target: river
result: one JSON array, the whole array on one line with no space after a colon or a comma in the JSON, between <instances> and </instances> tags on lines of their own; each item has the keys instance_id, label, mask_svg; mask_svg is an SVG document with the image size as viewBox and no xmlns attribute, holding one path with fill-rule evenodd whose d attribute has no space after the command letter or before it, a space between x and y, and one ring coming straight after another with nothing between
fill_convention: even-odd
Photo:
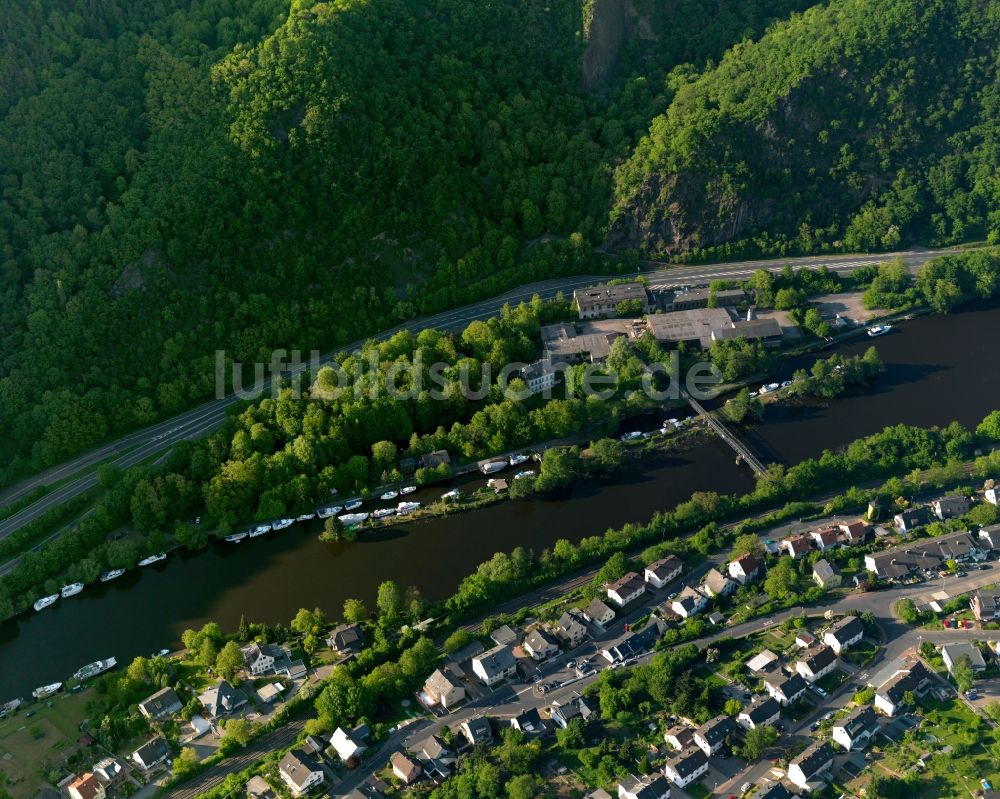
<instances>
[{"instance_id":1,"label":"river","mask_svg":"<svg viewBox=\"0 0 1000 799\"><path fill-rule=\"evenodd\" d=\"M556 497L503 503L479 511L388 528L356 542L325 543L318 541L319 522L296 526L281 534L239 544L213 543L206 553L173 553L165 563L130 573L114 583L93 587L40 613L29 613L0 625L0 700L29 693L36 685L63 679L86 662L114 655L124 664L134 656L177 645L181 631L215 619L226 629L234 629L242 613L251 621L288 622L299 607L321 607L336 619L345 598L356 597L372 604L379 582L390 579L403 586L415 585L430 601L449 595L462 577L495 552L523 546L539 551L561 537L575 541L631 521L639 522L687 498L694 491L742 492L753 486L749 471L734 464L731 451L715 440L708 440L682 455L662 455L629 465L612 479L582 482ZM856 353L875 343L888 369L870 393L836 400L827 407L768 406L765 423L747 434L748 440L766 459L792 463L896 423L943 425L953 420L972 425L1000 404L994 398L1000 385L988 351L1000 322L1000 305L978 305L947 317L926 317L907 322L886 336L842 346L840 352ZM813 362L813 355L786 363L780 379ZM444 489L434 488L414 495L417 500L434 499Z\"/></svg>"}]
</instances>

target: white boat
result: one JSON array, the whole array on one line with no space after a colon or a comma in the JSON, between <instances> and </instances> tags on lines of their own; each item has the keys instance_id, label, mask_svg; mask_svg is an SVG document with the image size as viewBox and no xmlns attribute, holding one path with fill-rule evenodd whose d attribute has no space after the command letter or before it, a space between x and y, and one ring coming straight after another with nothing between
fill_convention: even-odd
<instances>
[{"instance_id":1,"label":"white boat","mask_svg":"<svg viewBox=\"0 0 1000 799\"><path fill-rule=\"evenodd\" d=\"M35 699L42 699L53 695L61 689L63 684L61 682L57 682L36 688L32 693Z\"/></svg>"},{"instance_id":2,"label":"white boat","mask_svg":"<svg viewBox=\"0 0 1000 799\"><path fill-rule=\"evenodd\" d=\"M363 512L357 513L344 514L338 517L338 521L339 521L346 526L351 526L359 524L367 520L370 515L368 512Z\"/></svg>"},{"instance_id":3,"label":"white boat","mask_svg":"<svg viewBox=\"0 0 1000 799\"><path fill-rule=\"evenodd\" d=\"M318 517L321 519L325 519L334 516L342 511L344 507L337 505L329 506L322 508L318 511Z\"/></svg>"},{"instance_id":4,"label":"white boat","mask_svg":"<svg viewBox=\"0 0 1000 799\"><path fill-rule=\"evenodd\" d=\"M286 517L277 520L272 523L272 529L275 531L279 531L285 529L290 526L295 522L295 519L290 517Z\"/></svg>"},{"instance_id":5,"label":"white boat","mask_svg":"<svg viewBox=\"0 0 1000 799\"><path fill-rule=\"evenodd\" d=\"M14 712L22 705L22 698L15 698L1 705L0 706L0 718L2 718L9 714Z\"/></svg>"},{"instance_id":6,"label":"white boat","mask_svg":"<svg viewBox=\"0 0 1000 799\"><path fill-rule=\"evenodd\" d=\"M65 585L60 589L60 594L62 598L67 598L80 593L84 588L84 584L79 582Z\"/></svg>"},{"instance_id":7,"label":"white boat","mask_svg":"<svg viewBox=\"0 0 1000 799\"><path fill-rule=\"evenodd\" d=\"M787 388L793 385L793 381L789 380L785 380L787 381L783 381L780 385L781 388Z\"/></svg>"},{"instance_id":8,"label":"white boat","mask_svg":"<svg viewBox=\"0 0 1000 799\"><path fill-rule=\"evenodd\" d=\"M413 493L417 490L417 486L405 486L400 489L399 493L402 495L408 495Z\"/></svg>"},{"instance_id":9,"label":"white boat","mask_svg":"<svg viewBox=\"0 0 1000 799\"><path fill-rule=\"evenodd\" d=\"M392 508L384 508L376 510L372 513L372 518L377 520L396 515L396 510Z\"/></svg>"},{"instance_id":10,"label":"white boat","mask_svg":"<svg viewBox=\"0 0 1000 799\"><path fill-rule=\"evenodd\" d=\"M399 492L394 490L390 490L383 493L380 497L381 500L386 501L395 499L399 496Z\"/></svg>"},{"instance_id":11,"label":"white boat","mask_svg":"<svg viewBox=\"0 0 1000 799\"><path fill-rule=\"evenodd\" d=\"M888 324L884 324L882 325L876 325L868 329L867 332L868 336L873 337L877 337L889 333L893 328L893 326Z\"/></svg>"},{"instance_id":12,"label":"white boat","mask_svg":"<svg viewBox=\"0 0 1000 799\"><path fill-rule=\"evenodd\" d=\"M237 543L242 541L248 537L249 533L245 531L243 532L235 533L225 536L225 541L231 543Z\"/></svg>"},{"instance_id":13,"label":"white boat","mask_svg":"<svg viewBox=\"0 0 1000 799\"><path fill-rule=\"evenodd\" d=\"M533 478L535 476L535 472L532 470L525 470L519 472L515 474L515 479L529 478Z\"/></svg>"},{"instance_id":14,"label":"white boat","mask_svg":"<svg viewBox=\"0 0 1000 799\"><path fill-rule=\"evenodd\" d=\"M54 594L39 599L33 604L34 610L39 611L55 603L59 598L59 594Z\"/></svg>"},{"instance_id":15,"label":"white boat","mask_svg":"<svg viewBox=\"0 0 1000 799\"><path fill-rule=\"evenodd\" d=\"M170 649L167 648L163 648L151 654L151 658L164 657L170 654Z\"/></svg>"},{"instance_id":16,"label":"white boat","mask_svg":"<svg viewBox=\"0 0 1000 799\"><path fill-rule=\"evenodd\" d=\"M355 510L363 505L363 501L359 499L354 499L346 502L344 506L344 510L351 511Z\"/></svg>"},{"instance_id":17,"label":"white boat","mask_svg":"<svg viewBox=\"0 0 1000 799\"><path fill-rule=\"evenodd\" d=\"M637 440L642 438L642 432L638 431L634 431L625 434L620 437L621 442L627 442Z\"/></svg>"},{"instance_id":18,"label":"white boat","mask_svg":"<svg viewBox=\"0 0 1000 799\"><path fill-rule=\"evenodd\" d=\"M271 525L269 524L255 526L249 530L248 534L251 539L263 536L271 530Z\"/></svg>"},{"instance_id":19,"label":"white boat","mask_svg":"<svg viewBox=\"0 0 1000 799\"><path fill-rule=\"evenodd\" d=\"M143 567L151 565L166 559L167 555L164 553L156 553L143 559L138 562L138 566Z\"/></svg>"},{"instance_id":20,"label":"white boat","mask_svg":"<svg viewBox=\"0 0 1000 799\"><path fill-rule=\"evenodd\" d=\"M117 659L114 657L96 661L81 668L74 673L74 679L80 681L85 680L109 670L113 668L117 665Z\"/></svg>"},{"instance_id":21,"label":"white boat","mask_svg":"<svg viewBox=\"0 0 1000 799\"><path fill-rule=\"evenodd\" d=\"M505 459L501 460L488 461L481 464L480 467L481 472L486 475L492 474L501 471L509 466L509 462Z\"/></svg>"},{"instance_id":22,"label":"white boat","mask_svg":"<svg viewBox=\"0 0 1000 799\"><path fill-rule=\"evenodd\" d=\"M100 582L105 583L116 579L124 574L126 570L121 568L117 569L111 570L105 572L100 575Z\"/></svg>"},{"instance_id":23,"label":"white boat","mask_svg":"<svg viewBox=\"0 0 1000 799\"><path fill-rule=\"evenodd\" d=\"M296 522L303 522L313 520L316 516L316 512L310 512L301 514L296 517Z\"/></svg>"},{"instance_id":24,"label":"white boat","mask_svg":"<svg viewBox=\"0 0 1000 799\"><path fill-rule=\"evenodd\" d=\"M401 502L397 505L396 512L400 515L408 515L420 507L422 503L416 502Z\"/></svg>"},{"instance_id":25,"label":"white boat","mask_svg":"<svg viewBox=\"0 0 1000 799\"><path fill-rule=\"evenodd\" d=\"M509 458L509 462L511 467L517 466L529 460L530 460L530 455L521 453L516 454L512 454Z\"/></svg>"},{"instance_id":26,"label":"white boat","mask_svg":"<svg viewBox=\"0 0 1000 799\"><path fill-rule=\"evenodd\" d=\"M445 501L458 499L461 495L461 491L457 489L452 489L441 496L441 500Z\"/></svg>"}]
</instances>

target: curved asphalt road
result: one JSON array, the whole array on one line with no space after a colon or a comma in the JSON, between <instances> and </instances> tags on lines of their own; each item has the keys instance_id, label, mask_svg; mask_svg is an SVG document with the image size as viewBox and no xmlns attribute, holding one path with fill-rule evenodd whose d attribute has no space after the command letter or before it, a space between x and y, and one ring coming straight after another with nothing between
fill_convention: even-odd
<instances>
[{"instance_id":1,"label":"curved asphalt road","mask_svg":"<svg viewBox=\"0 0 1000 799\"><path fill-rule=\"evenodd\" d=\"M130 434L26 480L0 494L0 503L8 504L38 487L66 481L32 504L0 522L0 540L47 511L80 494L96 484L96 466L104 460L123 470L166 451L178 442L203 436L221 425L227 411L238 399L231 395L223 399L211 401L163 422ZM838 272L849 273L861 267L885 262L900 257L913 272L929 259L955 250L913 250L879 255L838 255L735 262L711 265L676 266L647 261L642 263L643 271L653 289L704 283L717 279L743 279L758 268L779 269L789 265L792 269L813 268L825 265ZM522 286L491 299L409 322L347 345L324 357L324 361L339 353L358 349L369 337L381 341L402 330L414 332L430 327L448 331L460 329L473 321L486 319L497 314L502 305L530 300L536 293L544 299L590 285L603 278L590 275L555 279Z\"/></svg>"}]
</instances>

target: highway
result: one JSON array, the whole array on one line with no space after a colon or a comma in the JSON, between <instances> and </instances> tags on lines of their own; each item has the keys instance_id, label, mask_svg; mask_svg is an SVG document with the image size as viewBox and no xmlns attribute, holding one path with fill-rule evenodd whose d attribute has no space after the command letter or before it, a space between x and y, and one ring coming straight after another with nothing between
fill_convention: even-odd
<instances>
[{"instance_id":1,"label":"highway","mask_svg":"<svg viewBox=\"0 0 1000 799\"><path fill-rule=\"evenodd\" d=\"M0 523L0 539L96 484L96 466L105 461L123 470L165 452L179 442L204 436L222 424L228 408L238 401L234 394L221 399L213 400L163 422L129 434L69 461L25 480L0 493L0 507L15 501L40 486L58 485L45 495ZM836 255L735 262L722 264L681 266L644 262L640 270L654 289L706 283L716 279L743 279L759 268L781 269L787 266L797 270L825 265L840 273L849 273L859 268L899 258L914 272L931 257L957 252L953 250L912 250L878 255ZM496 316L503 305L529 300L536 294L548 300L560 292L568 293L612 276L587 275L549 280L521 286L491 299L408 322L370 337L360 339L324 356L324 361L338 354L358 349L367 339L383 340L402 330L414 332L430 327L449 332L461 329L471 322Z\"/></svg>"}]
</instances>

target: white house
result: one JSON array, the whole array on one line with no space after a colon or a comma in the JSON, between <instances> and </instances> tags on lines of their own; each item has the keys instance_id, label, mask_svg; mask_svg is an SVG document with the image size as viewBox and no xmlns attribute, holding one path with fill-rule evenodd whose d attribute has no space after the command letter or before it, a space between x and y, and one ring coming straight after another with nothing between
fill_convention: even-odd
<instances>
[{"instance_id":1,"label":"white house","mask_svg":"<svg viewBox=\"0 0 1000 799\"><path fill-rule=\"evenodd\" d=\"M614 620L616 615L614 610L605 603L599 599L595 598L588 605L584 613L586 619L602 628Z\"/></svg>"},{"instance_id":2,"label":"white house","mask_svg":"<svg viewBox=\"0 0 1000 799\"><path fill-rule=\"evenodd\" d=\"M794 703L807 691L807 685L804 679L797 673L789 676L779 673L764 675L765 688L770 696L784 706Z\"/></svg>"},{"instance_id":3,"label":"white house","mask_svg":"<svg viewBox=\"0 0 1000 799\"><path fill-rule=\"evenodd\" d=\"M572 608L571 610L563 613L560 617L555 627L554 632L557 637L571 647L575 647L585 639L589 633L585 623L584 615L578 609Z\"/></svg>"},{"instance_id":4,"label":"white house","mask_svg":"<svg viewBox=\"0 0 1000 799\"><path fill-rule=\"evenodd\" d=\"M736 725L729 716L720 715L701 726L694 732L694 743L702 750L706 756L713 756L722 748L726 740L735 730Z\"/></svg>"},{"instance_id":5,"label":"white house","mask_svg":"<svg viewBox=\"0 0 1000 799\"><path fill-rule=\"evenodd\" d=\"M964 656L969 658L971 668L975 673L985 670L986 664L981 652L974 644L967 642L957 642L943 645L941 649L942 659L950 674L953 674L954 665Z\"/></svg>"},{"instance_id":6,"label":"white house","mask_svg":"<svg viewBox=\"0 0 1000 799\"><path fill-rule=\"evenodd\" d=\"M717 569L713 568L706 573L701 589L705 595L710 597L727 596L731 594L736 590L737 584L731 579Z\"/></svg>"},{"instance_id":7,"label":"white house","mask_svg":"<svg viewBox=\"0 0 1000 799\"><path fill-rule=\"evenodd\" d=\"M618 785L618 799L670 799L670 787L665 777L653 774L641 778L631 775L622 780Z\"/></svg>"},{"instance_id":8,"label":"white house","mask_svg":"<svg viewBox=\"0 0 1000 799\"><path fill-rule=\"evenodd\" d=\"M829 526L812 531L810 535L813 544L818 550L823 551L840 546L841 529L837 526Z\"/></svg>"},{"instance_id":9,"label":"white house","mask_svg":"<svg viewBox=\"0 0 1000 799\"><path fill-rule=\"evenodd\" d=\"M843 617L830 626L824 633L822 641L838 655L860 641L864 635L864 625L857 616L849 615Z\"/></svg>"},{"instance_id":10,"label":"white house","mask_svg":"<svg viewBox=\"0 0 1000 799\"><path fill-rule=\"evenodd\" d=\"M755 555L748 553L728 564L728 572L730 577L741 585L745 585L758 579L763 569L763 564Z\"/></svg>"},{"instance_id":11,"label":"white house","mask_svg":"<svg viewBox=\"0 0 1000 799\"><path fill-rule=\"evenodd\" d=\"M437 669L430 676L424 684L424 691L432 702L439 705L448 711L465 699L466 693L465 688L459 680L441 669Z\"/></svg>"},{"instance_id":12,"label":"white house","mask_svg":"<svg viewBox=\"0 0 1000 799\"><path fill-rule=\"evenodd\" d=\"M530 364L521 370L521 375L527 385L529 392L533 395L551 389L555 384L559 371L548 358Z\"/></svg>"},{"instance_id":13,"label":"white house","mask_svg":"<svg viewBox=\"0 0 1000 799\"><path fill-rule=\"evenodd\" d=\"M798 559L803 557L811 551L812 545L809 538L805 535L796 535L781 540L781 548L793 559Z\"/></svg>"},{"instance_id":14,"label":"white house","mask_svg":"<svg viewBox=\"0 0 1000 799\"><path fill-rule=\"evenodd\" d=\"M683 563L676 557L671 555L654 562L645 568L644 576L647 583L658 589L662 588L678 577L683 572Z\"/></svg>"},{"instance_id":15,"label":"white house","mask_svg":"<svg viewBox=\"0 0 1000 799\"><path fill-rule=\"evenodd\" d=\"M872 707L864 706L856 709L846 716L835 723L832 730L832 739L847 751L867 748L871 741L880 732L877 717Z\"/></svg>"},{"instance_id":16,"label":"white house","mask_svg":"<svg viewBox=\"0 0 1000 799\"><path fill-rule=\"evenodd\" d=\"M510 646L497 646L473 658L471 662L472 671L486 686L491 687L512 676L516 670L516 661Z\"/></svg>"},{"instance_id":17,"label":"white house","mask_svg":"<svg viewBox=\"0 0 1000 799\"><path fill-rule=\"evenodd\" d=\"M745 707L740 713L736 722L745 729L753 729L764 724L775 725L780 719L781 704L773 698L768 698Z\"/></svg>"},{"instance_id":18,"label":"white house","mask_svg":"<svg viewBox=\"0 0 1000 799\"><path fill-rule=\"evenodd\" d=\"M540 661L559 653L559 643L543 630L538 627L529 633L525 638L523 645L524 650L536 661Z\"/></svg>"},{"instance_id":19,"label":"white house","mask_svg":"<svg viewBox=\"0 0 1000 799\"><path fill-rule=\"evenodd\" d=\"M333 734L330 741L331 745L337 753L343 763L350 765L354 765L364 754L365 748L363 744L355 739L351 734L339 726Z\"/></svg>"},{"instance_id":20,"label":"white house","mask_svg":"<svg viewBox=\"0 0 1000 799\"><path fill-rule=\"evenodd\" d=\"M401 751L397 751L390 759L393 775L405 784L409 785L416 781L422 772L421 765Z\"/></svg>"},{"instance_id":21,"label":"white house","mask_svg":"<svg viewBox=\"0 0 1000 799\"><path fill-rule=\"evenodd\" d=\"M664 775L678 787L683 788L703 775L708 769L708 760L701 748L693 748L682 752L667 761L664 767Z\"/></svg>"},{"instance_id":22,"label":"white house","mask_svg":"<svg viewBox=\"0 0 1000 799\"><path fill-rule=\"evenodd\" d=\"M811 792L819 789L825 782L825 773L832 767L834 752L827 742L816 742L808 747L794 759L790 762L787 773L787 777L795 786L804 791Z\"/></svg>"},{"instance_id":23,"label":"white house","mask_svg":"<svg viewBox=\"0 0 1000 799\"><path fill-rule=\"evenodd\" d=\"M267 674L273 673L275 661L275 653L270 646L254 643L245 647L241 650L247 670L251 676L261 676Z\"/></svg>"},{"instance_id":24,"label":"white house","mask_svg":"<svg viewBox=\"0 0 1000 799\"><path fill-rule=\"evenodd\" d=\"M692 587L688 586L671 602L671 609L679 616L686 619L698 614L708 605L708 598Z\"/></svg>"},{"instance_id":25,"label":"white house","mask_svg":"<svg viewBox=\"0 0 1000 799\"><path fill-rule=\"evenodd\" d=\"M160 736L156 736L148 741L132 753L131 758L133 762L146 772L165 760L169 755L169 749L164 738Z\"/></svg>"},{"instance_id":26,"label":"white house","mask_svg":"<svg viewBox=\"0 0 1000 799\"><path fill-rule=\"evenodd\" d=\"M915 660L897 660L873 677L872 686L876 688L874 704L876 708L886 715L891 717L903 706L906 692L911 692L918 697L922 695L930 688L931 675L922 662Z\"/></svg>"},{"instance_id":27,"label":"white house","mask_svg":"<svg viewBox=\"0 0 1000 799\"><path fill-rule=\"evenodd\" d=\"M646 590L646 583L636 572L629 572L619 579L607 585L607 595L610 600L619 607L623 607L643 595Z\"/></svg>"},{"instance_id":28,"label":"white house","mask_svg":"<svg viewBox=\"0 0 1000 799\"><path fill-rule=\"evenodd\" d=\"M278 771L280 777L295 798L303 795L324 782L324 773L313 756L302 749L297 748L289 751L279 762Z\"/></svg>"},{"instance_id":29,"label":"white house","mask_svg":"<svg viewBox=\"0 0 1000 799\"><path fill-rule=\"evenodd\" d=\"M800 675L809 683L815 683L823 677L835 670L839 662L836 654L831 647L821 644L810 649L803 651L796 663L796 672Z\"/></svg>"}]
</instances>

